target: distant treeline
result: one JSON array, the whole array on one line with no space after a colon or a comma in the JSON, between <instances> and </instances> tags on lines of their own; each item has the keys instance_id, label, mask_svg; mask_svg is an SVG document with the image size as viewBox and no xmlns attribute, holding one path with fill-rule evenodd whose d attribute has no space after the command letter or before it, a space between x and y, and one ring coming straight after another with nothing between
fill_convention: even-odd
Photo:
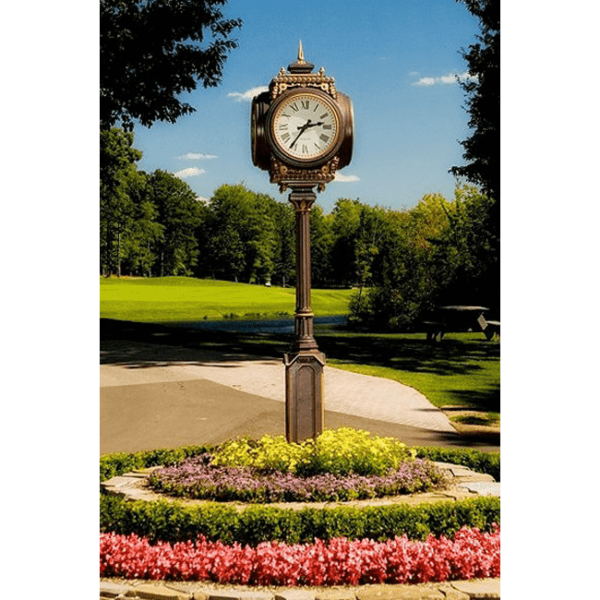
<instances>
[{"instance_id":1,"label":"distant treeline","mask_svg":"<svg viewBox=\"0 0 600 600\"><path fill-rule=\"evenodd\" d=\"M427 195L411 210L394 210L362 204L359 200L339 199L331 213L326 215L317 202L311 212L312 283L314 287L357 287L351 303L351 320L364 325L389 329L407 329L438 303L482 304L499 311L499 240L490 233L489 220L493 202L472 187L456 187L454 200L448 201L439 194ZM180 275L286 286L295 286L295 222L293 208L290 203L250 191L242 185L222 185L208 202L199 201L189 186L178 178L160 169L150 174L137 170L135 163L142 155L132 147L133 135L114 129L102 133L101 150L100 271L104 275L166 276Z\"/></svg>"}]
</instances>

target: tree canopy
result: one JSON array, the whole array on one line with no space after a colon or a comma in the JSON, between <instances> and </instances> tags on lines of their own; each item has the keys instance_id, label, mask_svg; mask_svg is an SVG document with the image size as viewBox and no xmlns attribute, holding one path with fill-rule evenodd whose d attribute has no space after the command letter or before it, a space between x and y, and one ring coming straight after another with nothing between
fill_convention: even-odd
<instances>
[{"instance_id":1,"label":"tree canopy","mask_svg":"<svg viewBox=\"0 0 600 600\"><path fill-rule=\"evenodd\" d=\"M233 31L242 25L241 19L226 19L221 10L228 0L101 0L100 13L100 117L102 130L119 124L127 131L132 129L134 118L147 127L158 121L175 122L179 117L194 112L194 107L178 99L179 94L195 90L199 81L205 87L216 87L222 79L224 64L229 52L238 46L238 42L230 37Z\"/></svg>"}]
</instances>

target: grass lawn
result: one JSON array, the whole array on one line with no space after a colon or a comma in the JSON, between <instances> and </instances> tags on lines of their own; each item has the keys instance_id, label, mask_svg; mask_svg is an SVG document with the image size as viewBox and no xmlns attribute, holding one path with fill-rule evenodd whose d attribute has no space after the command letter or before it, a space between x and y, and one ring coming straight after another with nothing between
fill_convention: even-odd
<instances>
[{"instance_id":1,"label":"grass lawn","mask_svg":"<svg viewBox=\"0 0 600 600\"><path fill-rule=\"evenodd\" d=\"M244 318L248 319L273 318L280 316L293 316L295 309L295 288L269 287L212 280L205 280L182 277L160 278L100 278L100 317L138 322L157 323L191 322L211 319ZM312 290L312 303L315 316L346 315L351 290Z\"/></svg>"}]
</instances>

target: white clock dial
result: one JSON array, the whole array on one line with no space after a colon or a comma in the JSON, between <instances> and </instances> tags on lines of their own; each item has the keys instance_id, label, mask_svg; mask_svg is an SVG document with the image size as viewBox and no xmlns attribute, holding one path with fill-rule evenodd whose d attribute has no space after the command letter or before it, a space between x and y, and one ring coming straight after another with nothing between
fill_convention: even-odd
<instances>
[{"instance_id":1,"label":"white clock dial","mask_svg":"<svg viewBox=\"0 0 600 600\"><path fill-rule=\"evenodd\" d=\"M275 142L283 153L297 160L313 161L328 154L337 141L339 134L339 124L337 115L330 102L317 95L308 93L298 93L284 101L276 108L272 122L272 134Z\"/></svg>"}]
</instances>

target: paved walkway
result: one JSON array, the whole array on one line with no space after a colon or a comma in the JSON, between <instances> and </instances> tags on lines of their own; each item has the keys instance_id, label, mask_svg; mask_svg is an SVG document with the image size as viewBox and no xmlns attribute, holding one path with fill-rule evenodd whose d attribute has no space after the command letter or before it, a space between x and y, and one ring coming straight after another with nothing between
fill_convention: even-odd
<instances>
[{"instance_id":1,"label":"paved walkway","mask_svg":"<svg viewBox=\"0 0 600 600\"><path fill-rule=\"evenodd\" d=\"M103 337L101 342L100 453L127 452L188 444L217 443L238 435L285 434L285 369L282 360L236 353L204 350L193 344L180 345L168 343L179 338L160 331L135 337L121 331ZM348 426L368 430L375 434L394 436L410 445L444 445L476 447L487 450L498 450L498 446L485 440L470 439L458 434L444 413L432 405L427 398L412 388L387 379L357 374L326 366L324 376L325 428Z\"/></svg>"}]
</instances>

